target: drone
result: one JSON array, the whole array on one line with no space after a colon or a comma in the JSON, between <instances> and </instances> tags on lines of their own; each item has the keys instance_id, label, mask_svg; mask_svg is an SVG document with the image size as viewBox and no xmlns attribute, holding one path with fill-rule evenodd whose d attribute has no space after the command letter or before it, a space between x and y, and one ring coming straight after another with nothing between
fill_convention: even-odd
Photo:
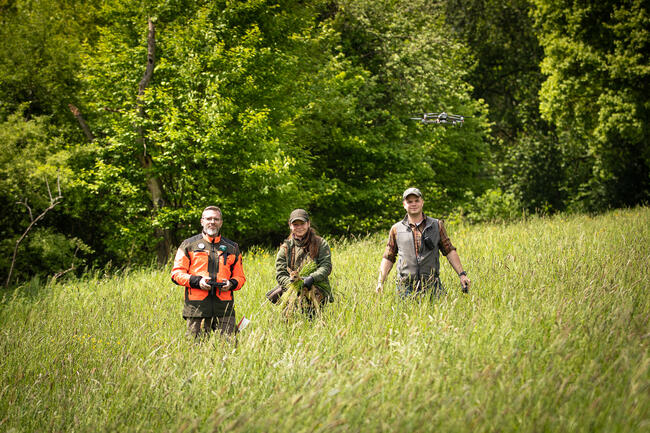
<instances>
[{"instance_id":1,"label":"drone","mask_svg":"<svg viewBox=\"0 0 650 433\"><path fill-rule=\"evenodd\" d=\"M435 112L431 113L423 113L421 117L412 117L411 120L417 120L424 124L441 124L447 126L462 126L465 120L465 116L456 115L444 112L440 112L438 113Z\"/></svg>"}]
</instances>

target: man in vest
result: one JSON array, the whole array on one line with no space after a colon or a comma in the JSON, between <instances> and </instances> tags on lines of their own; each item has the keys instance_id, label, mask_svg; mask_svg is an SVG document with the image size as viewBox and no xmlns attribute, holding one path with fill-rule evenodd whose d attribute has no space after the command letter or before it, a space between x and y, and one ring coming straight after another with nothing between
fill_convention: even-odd
<instances>
[{"instance_id":1,"label":"man in vest","mask_svg":"<svg viewBox=\"0 0 650 433\"><path fill-rule=\"evenodd\" d=\"M221 236L220 231L223 222L221 210L215 206L208 206L203 211L201 221L203 232L182 242L176 254L171 276L172 280L177 284L185 287L185 303L182 317L187 320L187 334L196 337L219 329L221 333L232 334L236 333L236 325L233 292L241 289L246 280L243 271L241 254L238 245L234 242Z\"/></svg>"},{"instance_id":2,"label":"man in vest","mask_svg":"<svg viewBox=\"0 0 650 433\"><path fill-rule=\"evenodd\" d=\"M428 217L423 212L423 196L418 188L410 188L403 192L403 205L407 213L403 220L393 225L390 231L387 245L380 264L379 275L376 292L380 293L383 289L384 282L389 274L398 255L399 259L397 265L398 280L397 284L398 294L403 297L417 294L428 293L435 296L445 293L439 278L439 252L446 256L448 261L459 276L463 291L468 291L471 282L463 268L455 248L451 243L444 228L443 221Z\"/></svg>"}]
</instances>

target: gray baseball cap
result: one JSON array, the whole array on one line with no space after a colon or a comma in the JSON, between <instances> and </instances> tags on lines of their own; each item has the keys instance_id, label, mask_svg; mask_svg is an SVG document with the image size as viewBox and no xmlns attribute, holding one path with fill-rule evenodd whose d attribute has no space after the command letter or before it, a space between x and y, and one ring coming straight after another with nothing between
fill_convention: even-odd
<instances>
[{"instance_id":1,"label":"gray baseball cap","mask_svg":"<svg viewBox=\"0 0 650 433\"><path fill-rule=\"evenodd\" d=\"M306 210L302 209L295 209L295 210L291 212L289 219L290 224L297 220L300 220L304 222L309 222L309 216Z\"/></svg>"},{"instance_id":2,"label":"gray baseball cap","mask_svg":"<svg viewBox=\"0 0 650 433\"><path fill-rule=\"evenodd\" d=\"M403 194L403 199L405 199L410 195L416 195L422 198L422 194L420 190L417 188L409 188L405 190Z\"/></svg>"}]
</instances>

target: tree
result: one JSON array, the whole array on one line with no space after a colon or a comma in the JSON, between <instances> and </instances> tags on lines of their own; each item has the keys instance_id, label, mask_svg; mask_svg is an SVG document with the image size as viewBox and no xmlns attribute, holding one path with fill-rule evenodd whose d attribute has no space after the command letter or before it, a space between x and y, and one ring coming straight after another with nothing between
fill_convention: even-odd
<instances>
[{"instance_id":1,"label":"tree","mask_svg":"<svg viewBox=\"0 0 650 433\"><path fill-rule=\"evenodd\" d=\"M124 215L121 219L108 218L117 235L110 250L128 252L130 243L150 245L155 237L152 228L160 227L175 234L176 240L194 231L202 209L211 203L223 207L226 223L223 231L245 243L277 231L292 207L308 202L309 194L301 198L300 174L308 170L309 156L301 153L293 141L294 119L296 112L294 90L316 73L326 52L319 47L327 37L312 29L314 11L291 1L279 3L250 1L186 8L177 14L164 10L167 5L154 5L149 11L141 11L130 5L118 5L104 12L111 15L110 25L100 27L98 43L87 48L81 76L85 89L85 112L97 136L94 167L83 171L88 188L100 191L108 198L106 212L113 214L117 208ZM141 97L136 97L137 84L143 75L146 44L144 30L149 14L156 27L156 60L152 77ZM165 196L165 205L152 214L153 201L147 198L143 187L151 177L159 179ZM317 56L311 62L299 63L304 52ZM145 166L139 160L145 153L151 163Z\"/></svg>"},{"instance_id":2,"label":"tree","mask_svg":"<svg viewBox=\"0 0 650 433\"><path fill-rule=\"evenodd\" d=\"M77 237L93 249L99 266L109 260L119 265L149 262L155 250L159 261L165 261L173 244L196 231L202 208L215 203L225 211L224 234L245 244L269 243L286 234L286 217L294 207L308 207L325 233L362 233L385 225L399 213L399 207L387 206L406 187L417 183L442 212L449 210L470 191L479 195L488 185L484 168L487 127L484 105L472 98L465 71L472 67L462 44L449 36L441 11L427 1L371 2L276 0L221 1L202 3L188 1L136 3L120 0L80 9L73 0L15 1L2 9L4 47L15 52L0 54L2 65L0 120L11 126L4 142L9 152L23 140L17 130L39 130L20 160L7 160L4 191L14 191L13 183L27 180L34 193L27 197L29 204L43 195L43 178L33 179L27 170L15 179L10 173L12 165L40 167L50 160L61 173L65 201L39 221L40 228L30 233L28 249L38 235L66 245L67 259L75 258ZM441 109L473 116L462 129L425 128L408 119L413 113ZM6 231L10 246L26 225L17 223ZM1 218L29 223L19 207ZM34 49L39 54L29 58L16 51ZM53 263L48 269L59 271L62 267Z\"/></svg>"},{"instance_id":3,"label":"tree","mask_svg":"<svg viewBox=\"0 0 650 433\"><path fill-rule=\"evenodd\" d=\"M474 88L473 95L486 101L490 108L489 117L493 123L492 134L502 145L511 146L517 141L517 137L528 128L539 131L544 126L539 123L538 99L537 94L544 78L539 67L544 53L538 41L532 18L528 15L532 5L529 0L496 1L492 0L446 0L445 5L446 20L453 32L464 41L475 58L476 66L470 70L468 79Z\"/></svg>"},{"instance_id":4,"label":"tree","mask_svg":"<svg viewBox=\"0 0 650 433\"><path fill-rule=\"evenodd\" d=\"M650 197L650 139L647 127L650 107L648 103L650 66L648 55L650 51L650 19L647 3L640 0L610 1L595 3L582 3L567 1L534 0L534 17L545 53L541 71L548 76L541 89L541 113L556 126L565 154L571 155L577 173L586 173L569 186L576 207L599 210L603 207L633 205L647 201Z\"/></svg>"},{"instance_id":5,"label":"tree","mask_svg":"<svg viewBox=\"0 0 650 433\"><path fill-rule=\"evenodd\" d=\"M20 109L0 125L0 198L4 204L0 218L0 236L3 254L0 258L0 273L7 276L5 285L37 276L50 275L68 268L75 264L80 265L86 260L81 255L77 258L77 253L87 254L92 251L84 242L56 226L56 218L61 212L59 204L62 198L61 189L69 186L72 173L67 167L67 152L61 149L60 139L51 132L52 126L48 117L42 116L26 119Z\"/></svg>"},{"instance_id":6,"label":"tree","mask_svg":"<svg viewBox=\"0 0 650 433\"><path fill-rule=\"evenodd\" d=\"M474 87L473 96L486 102L489 107L489 118L492 123L490 146L492 155L489 171L503 190L513 192L522 206L531 212L540 211L550 212L564 209L568 198L566 186L571 167L565 160L571 156L564 154L552 126L540 117L538 95L544 78L540 66L544 53L538 40L533 18L529 15L533 4L528 0L495 1L491 0L447 0L445 4L446 18L453 32L465 42L476 60L476 66L470 70L468 80Z\"/></svg>"},{"instance_id":7,"label":"tree","mask_svg":"<svg viewBox=\"0 0 650 433\"><path fill-rule=\"evenodd\" d=\"M26 200L20 204L24 205L27 209L30 218L30 222L26 229L16 242L13 252L11 263L8 274L7 279L5 283L5 287L8 287L11 281L13 271L15 266L18 249L21 243L38 222L46 216L48 212L54 209L59 204L60 204L63 197L61 193L60 185L57 181L57 188L56 195L53 195L49 184L46 179L46 184L50 201L49 206L43 210L36 216L34 216L31 208Z\"/></svg>"},{"instance_id":8,"label":"tree","mask_svg":"<svg viewBox=\"0 0 650 433\"><path fill-rule=\"evenodd\" d=\"M340 50L356 73L357 80L349 82L355 90L342 94L348 108L340 112L333 109L325 110L326 119L319 113L314 113L315 121L335 132L333 139L322 142L311 140L314 145L312 152L320 161L329 181L329 193L316 207L319 213L325 213L338 231L351 227L354 231L372 230L385 225L401 213L399 208L387 204L401 201L401 192L408 186L419 185L441 213L447 211L470 190L480 193L486 186L482 164L485 157L487 124L485 120L485 106L471 98L471 89L466 80L466 71L470 66L465 48L449 34L442 11L436 4L425 1L338 1L332 13L332 26L340 35ZM462 129L441 129L419 125L409 119L416 113L442 110L473 116Z\"/></svg>"},{"instance_id":9,"label":"tree","mask_svg":"<svg viewBox=\"0 0 650 433\"><path fill-rule=\"evenodd\" d=\"M87 259L91 249L83 240L93 239L86 224L82 224L71 211L70 204L75 201L88 203L73 192L74 176L68 165L70 159L76 152L75 145L81 135L67 106L76 103L79 83L75 75L79 67L79 54L82 40L94 40L94 5L86 3L81 7L73 0L45 0L36 2L16 0L3 3L0 7L0 146L2 150L0 169L0 194L5 204L0 215L3 251L10 251L30 222L27 205L36 213L49 206L46 184L55 185L59 176L66 200L42 218L20 245L17 255L15 281L21 282L28 278L47 275L69 269L73 262L76 268ZM10 263L2 257L0 267L4 271L9 269Z\"/></svg>"},{"instance_id":10,"label":"tree","mask_svg":"<svg viewBox=\"0 0 650 433\"><path fill-rule=\"evenodd\" d=\"M83 39L92 40L94 6L86 1L81 8L75 1L57 0L44 0L36 2L20 0L3 3L0 7L0 120L4 120L19 109L22 103L21 112L27 117L44 115L52 116L52 122L59 125L65 124L68 120L67 103L74 103L78 84L75 73L79 65L79 49Z\"/></svg>"}]
</instances>

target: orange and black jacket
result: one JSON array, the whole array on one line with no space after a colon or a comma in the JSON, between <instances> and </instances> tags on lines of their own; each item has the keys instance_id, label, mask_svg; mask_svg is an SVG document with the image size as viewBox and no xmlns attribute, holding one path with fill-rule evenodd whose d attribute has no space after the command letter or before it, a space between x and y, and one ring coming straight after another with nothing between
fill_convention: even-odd
<instances>
[{"instance_id":1,"label":"orange and black jacket","mask_svg":"<svg viewBox=\"0 0 650 433\"><path fill-rule=\"evenodd\" d=\"M177 284L185 287L185 305L183 311L183 317L220 317L231 316L235 315L233 291L241 289L246 280L244 275L240 250L236 243L221 236L211 237L204 234L199 234L183 241L176 254L171 276L172 280ZM221 282L230 279L232 290L202 290L199 284L202 277Z\"/></svg>"}]
</instances>

